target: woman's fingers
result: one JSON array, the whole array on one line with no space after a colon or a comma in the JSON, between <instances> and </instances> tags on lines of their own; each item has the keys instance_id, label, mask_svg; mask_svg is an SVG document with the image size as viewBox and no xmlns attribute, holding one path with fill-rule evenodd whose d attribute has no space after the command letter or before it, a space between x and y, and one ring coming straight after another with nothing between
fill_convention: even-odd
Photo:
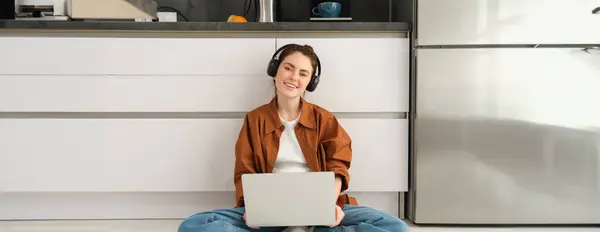
<instances>
[{"instance_id":1,"label":"woman's fingers","mask_svg":"<svg viewBox=\"0 0 600 232\"><path fill-rule=\"evenodd\" d=\"M340 207L336 205L336 220L335 224L330 226L331 227L335 227L339 225L343 219L345 215L343 211Z\"/></svg>"},{"instance_id":2,"label":"woman's fingers","mask_svg":"<svg viewBox=\"0 0 600 232\"><path fill-rule=\"evenodd\" d=\"M243 218L245 222L246 220L246 213L244 213ZM259 229L259 227L251 227L249 228L255 229Z\"/></svg>"}]
</instances>

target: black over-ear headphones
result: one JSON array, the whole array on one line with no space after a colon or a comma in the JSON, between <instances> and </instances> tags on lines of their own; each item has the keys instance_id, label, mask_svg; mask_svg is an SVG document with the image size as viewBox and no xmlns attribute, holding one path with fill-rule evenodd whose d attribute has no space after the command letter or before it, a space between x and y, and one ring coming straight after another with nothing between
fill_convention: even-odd
<instances>
[{"instance_id":1,"label":"black over-ear headphones","mask_svg":"<svg viewBox=\"0 0 600 232\"><path fill-rule=\"evenodd\" d=\"M284 50L290 47L291 46L298 46L300 45L292 44L288 44L284 46L283 46L276 51L273 55L272 58L269 63L267 69L267 74L272 77L275 77L281 61L279 59L277 56ZM319 58L317 57L316 62L317 60L317 70L314 70L311 79L306 88L307 91L312 92L315 90L319 82L319 80L321 73L321 66Z\"/></svg>"}]
</instances>

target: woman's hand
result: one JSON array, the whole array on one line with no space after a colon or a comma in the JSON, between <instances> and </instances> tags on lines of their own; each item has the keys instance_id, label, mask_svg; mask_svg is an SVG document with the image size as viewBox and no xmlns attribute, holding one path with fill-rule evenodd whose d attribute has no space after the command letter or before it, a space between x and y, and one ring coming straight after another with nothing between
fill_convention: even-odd
<instances>
[{"instance_id":1,"label":"woman's hand","mask_svg":"<svg viewBox=\"0 0 600 232\"><path fill-rule=\"evenodd\" d=\"M244 211L243 218L245 222L246 220L246 214ZM249 228L255 229L259 229L259 227L251 227Z\"/></svg>"},{"instance_id":2,"label":"woman's hand","mask_svg":"<svg viewBox=\"0 0 600 232\"><path fill-rule=\"evenodd\" d=\"M335 227L339 225L343 219L345 215L343 211L340 206L336 205L336 220L335 224L329 226L331 227Z\"/></svg>"}]
</instances>

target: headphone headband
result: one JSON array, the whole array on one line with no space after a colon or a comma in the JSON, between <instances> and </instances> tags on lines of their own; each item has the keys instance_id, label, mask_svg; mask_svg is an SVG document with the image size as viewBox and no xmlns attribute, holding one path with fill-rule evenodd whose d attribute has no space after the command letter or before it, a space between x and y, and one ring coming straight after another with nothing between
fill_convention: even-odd
<instances>
[{"instance_id":1,"label":"headphone headband","mask_svg":"<svg viewBox=\"0 0 600 232\"><path fill-rule=\"evenodd\" d=\"M273 55L271 60L273 61L275 60L280 62L279 58L278 56L285 50L292 46L300 46L302 45L294 44L287 44L276 50L276 51ZM315 55L317 66L316 68L317 70L313 70L313 78L315 77L319 78L321 74L321 65L319 57L315 54Z\"/></svg>"}]
</instances>

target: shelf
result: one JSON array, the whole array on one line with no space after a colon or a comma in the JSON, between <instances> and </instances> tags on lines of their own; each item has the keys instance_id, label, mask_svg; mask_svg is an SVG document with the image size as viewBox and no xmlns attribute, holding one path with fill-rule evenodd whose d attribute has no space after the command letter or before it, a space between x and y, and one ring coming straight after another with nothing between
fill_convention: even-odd
<instances>
[{"instance_id":1,"label":"shelf","mask_svg":"<svg viewBox=\"0 0 600 232\"><path fill-rule=\"evenodd\" d=\"M87 32L91 31L138 32L255 32L300 32L304 31L315 32L406 32L410 31L411 27L410 23L398 22L285 22L263 23L252 22L242 23L214 22L154 22L92 21L62 21L4 20L0 20L0 31L80 31Z\"/></svg>"}]
</instances>

